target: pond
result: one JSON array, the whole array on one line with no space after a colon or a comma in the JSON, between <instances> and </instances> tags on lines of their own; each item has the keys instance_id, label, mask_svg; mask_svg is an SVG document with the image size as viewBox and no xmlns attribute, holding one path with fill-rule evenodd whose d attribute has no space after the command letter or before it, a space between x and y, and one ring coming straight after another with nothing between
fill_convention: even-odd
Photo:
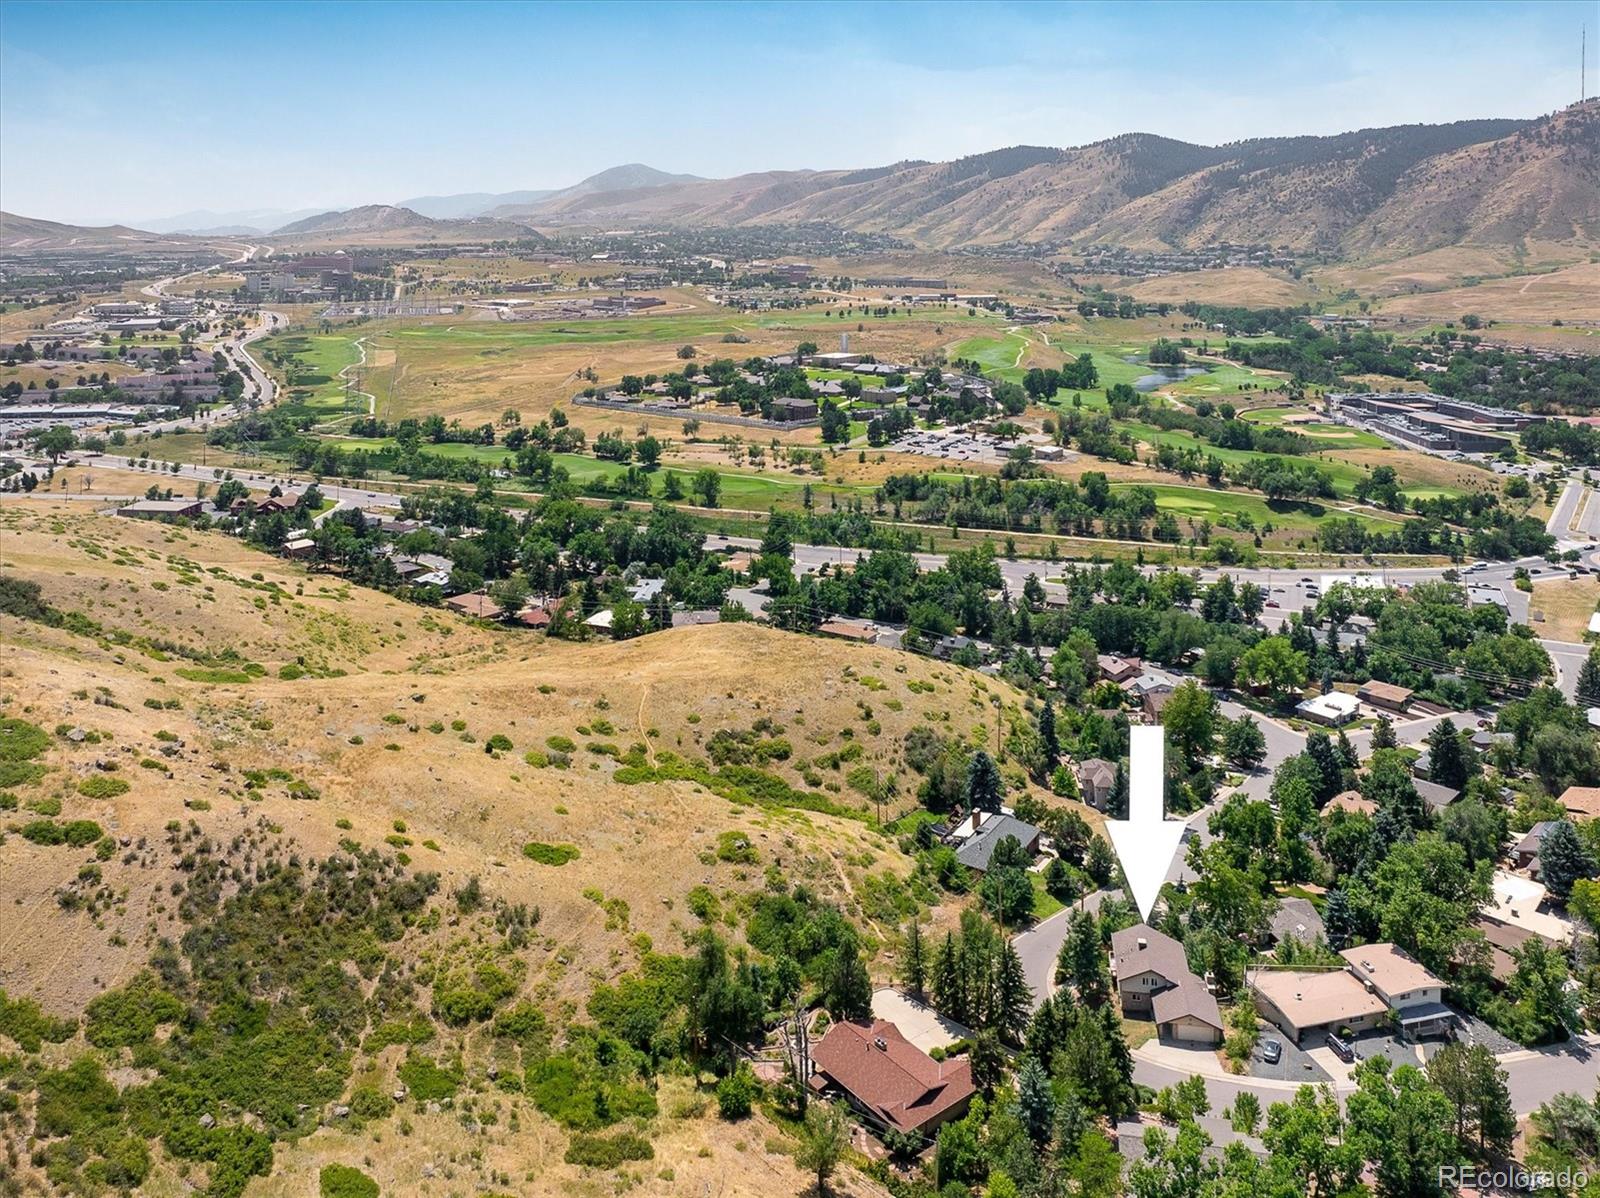
<instances>
[{"instance_id":1,"label":"pond","mask_svg":"<svg viewBox=\"0 0 1600 1198\"><path fill-rule=\"evenodd\" d=\"M1208 373L1208 369L1204 366L1192 365L1175 365L1173 366L1155 366L1151 369L1155 372L1138 377L1132 384L1133 389L1144 394L1150 392L1164 385L1196 375Z\"/></svg>"}]
</instances>

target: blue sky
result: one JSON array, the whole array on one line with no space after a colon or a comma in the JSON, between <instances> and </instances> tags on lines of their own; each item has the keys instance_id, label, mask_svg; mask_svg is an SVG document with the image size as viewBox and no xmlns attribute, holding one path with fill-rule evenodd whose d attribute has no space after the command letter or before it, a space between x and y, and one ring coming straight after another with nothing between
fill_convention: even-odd
<instances>
[{"instance_id":1,"label":"blue sky","mask_svg":"<svg viewBox=\"0 0 1600 1198\"><path fill-rule=\"evenodd\" d=\"M1594 0L1540 3L1110 4L633 4L41 3L0 3L0 207L74 223L153 218L194 209L339 207L432 194L565 186L610 165L633 161L712 177L766 169L861 167L911 158L943 159L1013 144L1075 145L1134 130L1212 144L1250 137L1549 112L1578 98L1578 26L1589 20L1591 95L1600 7Z\"/></svg>"}]
</instances>

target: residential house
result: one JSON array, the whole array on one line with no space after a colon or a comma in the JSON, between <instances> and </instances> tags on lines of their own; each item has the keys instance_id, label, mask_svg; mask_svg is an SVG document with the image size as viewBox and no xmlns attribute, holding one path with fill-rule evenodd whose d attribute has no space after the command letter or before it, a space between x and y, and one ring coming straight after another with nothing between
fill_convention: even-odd
<instances>
[{"instance_id":1,"label":"residential house","mask_svg":"<svg viewBox=\"0 0 1600 1198\"><path fill-rule=\"evenodd\" d=\"M1296 713L1306 720L1327 726L1338 727L1355 719L1359 711L1359 700L1353 695L1337 690L1302 701L1295 706Z\"/></svg>"},{"instance_id":2,"label":"residential house","mask_svg":"<svg viewBox=\"0 0 1600 1198\"><path fill-rule=\"evenodd\" d=\"M1538 860L1544 837L1559 821L1538 821L1517 843L1511 851L1511 859L1515 868L1537 872Z\"/></svg>"},{"instance_id":3,"label":"residential house","mask_svg":"<svg viewBox=\"0 0 1600 1198\"><path fill-rule=\"evenodd\" d=\"M1203 981L1190 971L1184 949L1178 942L1143 923L1113 933L1111 966L1123 1014L1155 1021L1159 1037L1186 1043L1220 1044L1225 1036L1220 1009Z\"/></svg>"},{"instance_id":4,"label":"residential house","mask_svg":"<svg viewBox=\"0 0 1600 1198\"><path fill-rule=\"evenodd\" d=\"M959 1057L936 1061L910 1043L890 1020L836 1022L810 1050L814 1073L808 1084L817 1091L835 1090L879 1129L926 1135L946 1122L964 1116L976 1091L968 1058Z\"/></svg>"},{"instance_id":5,"label":"residential house","mask_svg":"<svg viewBox=\"0 0 1600 1198\"><path fill-rule=\"evenodd\" d=\"M1600 818L1600 787L1570 786L1562 794L1559 801L1569 816L1581 818Z\"/></svg>"},{"instance_id":6,"label":"residential house","mask_svg":"<svg viewBox=\"0 0 1600 1198\"><path fill-rule=\"evenodd\" d=\"M1125 658L1113 655L1099 655L1096 660L1102 678L1121 684L1138 676L1143 670L1142 664L1138 658Z\"/></svg>"},{"instance_id":7,"label":"residential house","mask_svg":"<svg viewBox=\"0 0 1600 1198\"><path fill-rule=\"evenodd\" d=\"M1488 947L1490 972L1497 987L1504 987L1514 975L1516 967L1515 955L1524 945L1533 940L1548 940L1535 932L1486 914L1479 914L1467 925L1482 935Z\"/></svg>"},{"instance_id":8,"label":"residential house","mask_svg":"<svg viewBox=\"0 0 1600 1198\"><path fill-rule=\"evenodd\" d=\"M953 835L959 838L956 854L958 862L970 869L981 873L987 870L996 847L1006 836L1014 836L1030 858L1037 854L1041 834L1038 828L1007 813L974 812Z\"/></svg>"},{"instance_id":9,"label":"residential house","mask_svg":"<svg viewBox=\"0 0 1600 1198\"><path fill-rule=\"evenodd\" d=\"M529 628L540 630L547 629L552 621L556 610L556 603L531 604L519 612L516 618L518 622Z\"/></svg>"},{"instance_id":10,"label":"residential house","mask_svg":"<svg viewBox=\"0 0 1600 1198\"><path fill-rule=\"evenodd\" d=\"M818 627L818 632L823 635L865 644L872 644L877 640L878 630L876 625L868 621L839 617L835 617L824 621Z\"/></svg>"},{"instance_id":11,"label":"residential house","mask_svg":"<svg viewBox=\"0 0 1600 1198\"><path fill-rule=\"evenodd\" d=\"M1249 980L1257 1011L1297 1044L1330 1032L1341 1035L1361 1032L1378 1026L1387 1014L1388 1008L1382 999L1367 989L1351 972L1341 969L1317 971L1261 969Z\"/></svg>"},{"instance_id":12,"label":"residential house","mask_svg":"<svg viewBox=\"0 0 1600 1198\"><path fill-rule=\"evenodd\" d=\"M1390 943L1378 943L1344 950L1341 954L1356 978L1387 1005L1404 1033L1417 1037L1446 1033L1454 1023L1455 1015L1442 1001L1444 983L1402 949Z\"/></svg>"},{"instance_id":13,"label":"residential house","mask_svg":"<svg viewBox=\"0 0 1600 1198\"><path fill-rule=\"evenodd\" d=\"M1404 712L1410 704L1413 694L1411 689L1385 682L1373 680L1362 685L1357 692L1357 697L1368 704L1398 713Z\"/></svg>"},{"instance_id":14,"label":"residential house","mask_svg":"<svg viewBox=\"0 0 1600 1198\"><path fill-rule=\"evenodd\" d=\"M720 612L716 609L698 609L686 611L676 611L672 613L672 627L676 628L714 624L720 622Z\"/></svg>"},{"instance_id":15,"label":"residential house","mask_svg":"<svg viewBox=\"0 0 1600 1198\"><path fill-rule=\"evenodd\" d=\"M301 496L293 492L284 492L277 496L269 495L254 503L254 511L258 515L292 512L298 507Z\"/></svg>"},{"instance_id":16,"label":"residential house","mask_svg":"<svg viewBox=\"0 0 1600 1198\"><path fill-rule=\"evenodd\" d=\"M1363 796L1356 790L1348 790L1335 795L1327 804L1323 811L1341 810L1354 814L1376 815L1377 805Z\"/></svg>"},{"instance_id":17,"label":"residential house","mask_svg":"<svg viewBox=\"0 0 1600 1198\"><path fill-rule=\"evenodd\" d=\"M1152 723L1160 723L1163 710L1167 704L1173 697L1174 691L1167 689L1153 689L1143 695L1142 711L1146 719Z\"/></svg>"},{"instance_id":18,"label":"residential house","mask_svg":"<svg viewBox=\"0 0 1600 1198\"><path fill-rule=\"evenodd\" d=\"M1435 814L1441 812L1458 798L1461 792L1457 789L1424 779L1414 777L1413 785L1422 799Z\"/></svg>"},{"instance_id":19,"label":"residential house","mask_svg":"<svg viewBox=\"0 0 1600 1198\"><path fill-rule=\"evenodd\" d=\"M472 593L445 599L444 606L465 616L489 620L499 619L504 612L500 605L483 593Z\"/></svg>"},{"instance_id":20,"label":"residential house","mask_svg":"<svg viewBox=\"0 0 1600 1198\"><path fill-rule=\"evenodd\" d=\"M1086 804L1097 810L1104 811L1115 787L1115 767L1108 761L1098 758L1089 758L1078 765L1077 777L1081 797Z\"/></svg>"},{"instance_id":21,"label":"residential house","mask_svg":"<svg viewBox=\"0 0 1600 1198\"><path fill-rule=\"evenodd\" d=\"M314 555L316 548L316 542L310 537L301 536L284 541L282 548L285 556L296 559L302 559Z\"/></svg>"},{"instance_id":22,"label":"residential house","mask_svg":"<svg viewBox=\"0 0 1600 1198\"><path fill-rule=\"evenodd\" d=\"M630 589L630 598L635 602L642 604L649 604L659 595L663 592L666 584L664 579L658 578L639 579Z\"/></svg>"},{"instance_id":23,"label":"residential house","mask_svg":"<svg viewBox=\"0 0 1600 1198\"><path fill-rule=\"evenodd\" d=\"M1310 901L1302 898L1288 898L1280 901L1277 911L1270 922L1268 935L1275 945L1290 936L1306 944L1325 938L1325 928L1322 918Z\"/></svg>"}]
</instances>

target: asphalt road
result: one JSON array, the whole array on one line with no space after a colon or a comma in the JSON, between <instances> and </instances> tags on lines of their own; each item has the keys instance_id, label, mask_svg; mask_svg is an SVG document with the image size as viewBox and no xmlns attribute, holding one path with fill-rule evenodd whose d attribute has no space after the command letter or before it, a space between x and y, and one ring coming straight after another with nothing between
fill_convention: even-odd
<instances>
[{"instance_id":1,"label":"asphalt road","mask_svg":"<svg viewBox=\"0 0 1600 1198\"><path fill-rule=\"evenodd\" d=\"M1510 1054L1499 1062L1508 1074L1508 1088L1513 1106L1519 1115L1528 1115L1559 1092L1575 1092L1592 1098L1600 1072L1600 1061L1593 1047L1582 1040L1568 1046ZM1289 1100L1297 1086L1293 1083L1244 1078L1225 1078L1178 1069L1135 1056L1134 1080L1158 1089L1186 1080L1191 1076L1203 1076L1214 1111L1220 1111L1245 1089L1257 1094L1264 1106ZM1196 1053L1197 1068L1209 1061L1212 1068L1218 1068L1213 1052ZM1342 1097L1354 1089L1348 1083L1336 1083L1335 1090Z\"/></svg>"}]
</instances>

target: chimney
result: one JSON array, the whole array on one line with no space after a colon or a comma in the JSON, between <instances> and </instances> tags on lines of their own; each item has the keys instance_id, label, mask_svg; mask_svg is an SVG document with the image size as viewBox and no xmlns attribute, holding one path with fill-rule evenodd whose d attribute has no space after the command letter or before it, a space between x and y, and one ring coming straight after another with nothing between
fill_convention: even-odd
<instances>
[{"instance_id":1,"label":"chimney","mask_svg":"<svg viewBox=\"0 0 1600 1198\"><path fill-rule=\"evenodd\" d=\"M887 1051L887 1047L886 1040L881 1036L874 1038L874 1046L877 1050L885 1052Z\"/></svg>"},{"instance_id":2,"label":"chimney","mask_svg":"<svg viewBox=\"0 0 1600 1198\"><path fill-rule=\"evenodd\" d=\"M1147 940L1143 937L1139 937L1137 940L1137 947L1141 952L1147 948Z\"/></svg>"}]
</instances>

